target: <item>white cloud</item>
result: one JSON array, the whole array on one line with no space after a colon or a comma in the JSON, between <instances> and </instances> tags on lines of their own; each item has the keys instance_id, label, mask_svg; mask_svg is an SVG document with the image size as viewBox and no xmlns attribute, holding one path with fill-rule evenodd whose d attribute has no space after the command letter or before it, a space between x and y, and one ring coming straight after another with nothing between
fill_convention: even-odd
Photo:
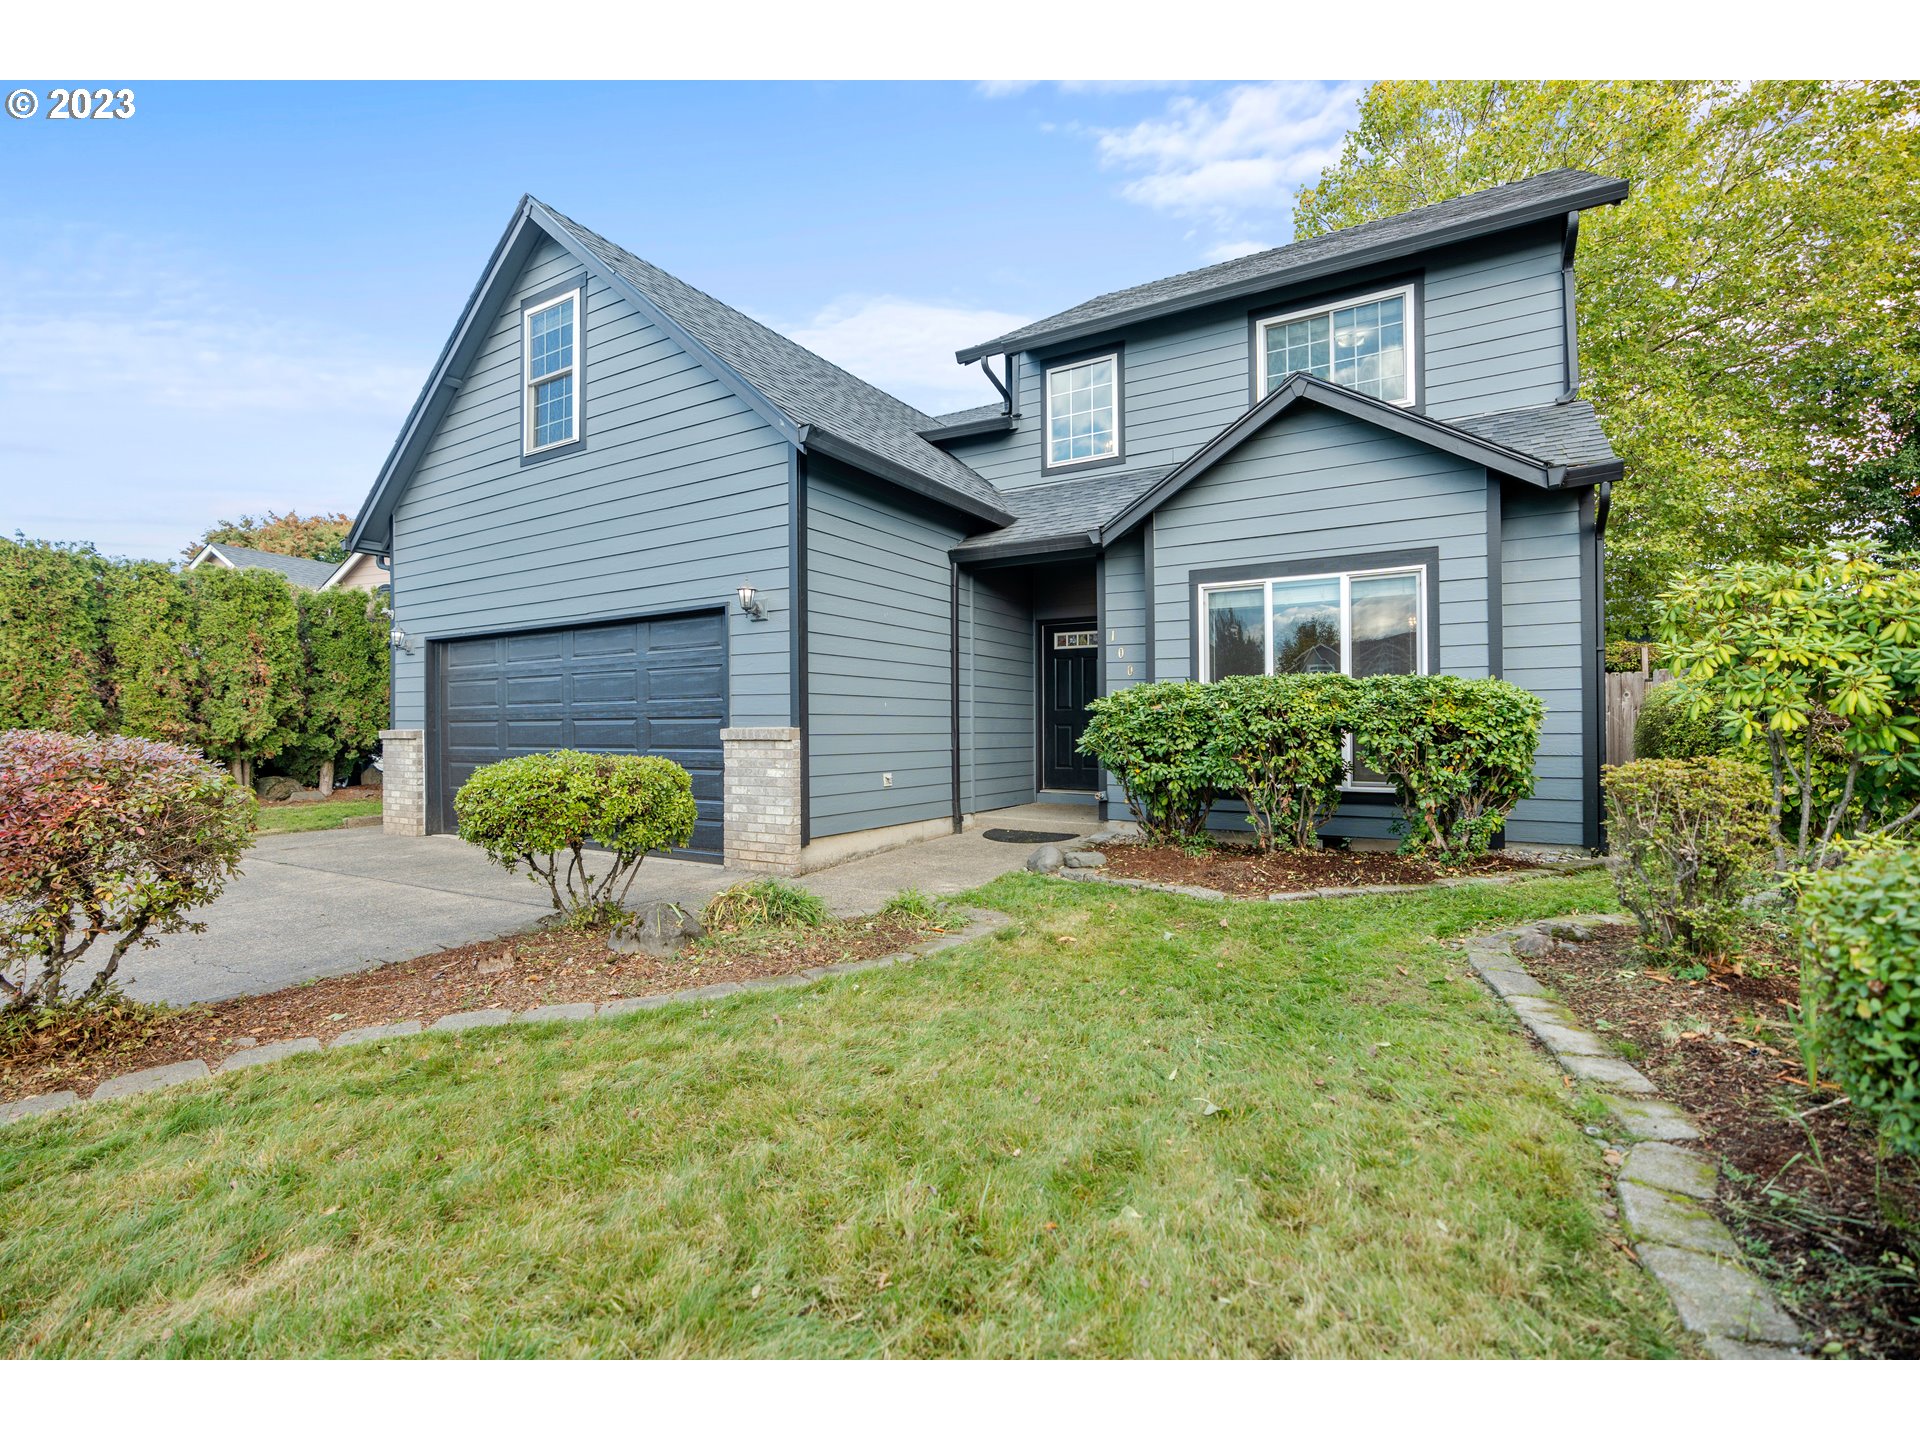
<instances>
[{"instance_id":1,"label":"white cloud","mask_svg":"<svg viewBox=\"0 0 1920 1440\"><path fill-rule=\"evenodd\" d=\"M975 368L958 366L953 359L954 351L1024 324L1030 318L998 311L924 301L892 295L838 297L802 325L778 327L792 339L884 390L934 414L991 402L997 394Z\"/></svg>"},{"instance_id":2,"label":"white cloud","mask_svg":"<svg viewBox=\"0 0 1920 1440\"><path fill-rule=\"evenodd\" d=\"M1258 253L1272 247L1268 242L1248 239L1236 239L1213 244L1202 253L1210 263L1216 263Z\"/></svg>"},{"instance_id":3,"label":"white cloud","mask_svg":"<svg viewBox=\"0 0 1920 1440\"><path fill-rule=\"evenodd\" d=\"M1317 177L1322 168L1336 160L1364 87L1357 83L1276 82L1233 87L1213 97L1178 96L1168 101L1161 115L1126 128L1096 131L1100 160L1109 167L1136 173L1121 189L1126 198L1151 208L1206 220L1221 229L1232 230L1248 216L1267 216L1290 210L1293 188Z\"/></svg>"}]
</instances>

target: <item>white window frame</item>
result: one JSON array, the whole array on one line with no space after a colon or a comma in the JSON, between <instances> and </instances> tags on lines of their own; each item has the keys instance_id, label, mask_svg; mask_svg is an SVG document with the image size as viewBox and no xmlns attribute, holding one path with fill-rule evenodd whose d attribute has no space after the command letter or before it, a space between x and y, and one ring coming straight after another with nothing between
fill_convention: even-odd
<instances>
[{"instance_id":1,"label":"white window frame","mask_svg":"<svg viewBox=\"0 0 1920 1440\"><path fill-rule=\"evenodd\" d=\"M1264 673L1271 675L1274 661L1273 585L1332 580L1339 581L1341 622L1340 673L1351 675L1351 581L1358 579L1410 574L1416 578L1415 674L1429 674L1428 565L1418 563L1345 571L1289 574L1207 582L1198 586L1198 642L1197 672L1203 681L1211 681L1211 645L1207 622L1209 597L1214 592L1262 587L1264 654ZM1348 778L1341 788L1354 792L1391 793L1391 785L1356 780L1353 773L1356 762L1351 734L1345 741Z\"/></svg>"},{"instance_id":2,"label":"white window frame","mask_svg":"<svg viewBox=\"0 0 1920 1440\"><path fill-rule=\"evenodd\" d=\"M1382 402L1412 409L1418 402L1418 364L1419 326L1416 318L1415 285L1409 284L1359 295L1259 319L1255 327L1256 399L1263 399L1271 392L1267 365L1267 333L1272 327L1322 315L1330 316L1335 311L1399 296L1404 301L1407 396L1402 400Z\"/></svg>"},{"instance_id":3,"label":"white window frame","mask_svg":"<svg viewBox=\"0 0 1920 1440\"><path fill-rule=\"evenodd\" d=\"M523 454L532 455L576 443L580 436L584 395L580 375L585 336L583 288L575 288L526 309L522 314L523 426ZM531 332L534 318L570 301L574 304L575 329L571 363L536 378L531 375ZM572 379L573 402L568 435L563 439L550 441L543 445L535 445L535 396L538 387L563 377Z\"/></svg>"},{"instance_id":4,"label":"white window frame","mask_svg":"<svg viewBox=\"0 0 1920 1440\"><path fill-rule=\"evenodd\" d=\"M1124 404L1122 354L1116 350L1110 353L1089 355L1043 368L1042 378L1043 418L1042 435L1043 469L1050 471L1102 463L1113 463L1124 457L1124 440L1122 429ZM1113 421L1114 448L1111 453L1056 461L1052 457L1052 374L1096 365L1104 361L1112 363L1114 376Z\"/></svg>"}]
</instances>

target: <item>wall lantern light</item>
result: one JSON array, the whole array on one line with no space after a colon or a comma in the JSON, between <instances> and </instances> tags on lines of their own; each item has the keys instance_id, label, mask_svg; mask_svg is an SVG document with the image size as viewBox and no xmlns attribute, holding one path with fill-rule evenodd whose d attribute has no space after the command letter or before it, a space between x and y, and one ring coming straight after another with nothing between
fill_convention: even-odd
<instances>
[{"instance_id":1,"label":"wall lantern light","mask_svg":"<svg viewBox=\"0 0 1920 1440\"><path fill-rule=\"evenodd\" d=\"M389 641L392 648L412 655L415 651L415 639L397 626L390 630Z\"/></svg>"},{"instance_id":2,"label":"wall lantern light","mask_svg":"<svg viewBox=\"0 0 1920 1440\"><path fill-rule=\"evenodd\" d=\"M737 598L742 612L753 620L759 621L767 618L766 606L758 597L756 589L750 584L742 583L737 590Z\"/></svg>"}]
</instances>

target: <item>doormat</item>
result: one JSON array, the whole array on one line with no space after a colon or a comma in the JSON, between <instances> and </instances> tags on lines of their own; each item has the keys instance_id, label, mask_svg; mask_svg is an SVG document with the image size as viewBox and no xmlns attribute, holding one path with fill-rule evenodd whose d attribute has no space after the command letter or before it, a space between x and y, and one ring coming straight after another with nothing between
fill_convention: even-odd
<instances>
[{"instance_id":1,"label":"doormat","mask_svg":"<svg viewBox=\"0 0 1920 1440\"><path fill-rule=\"evenodd\" d=\"M1076 837L1074 832L1055 832L992 828L982 832L984 839L1004 843L1030 845L1070 840Z\"/></svg>"}]
</instances>

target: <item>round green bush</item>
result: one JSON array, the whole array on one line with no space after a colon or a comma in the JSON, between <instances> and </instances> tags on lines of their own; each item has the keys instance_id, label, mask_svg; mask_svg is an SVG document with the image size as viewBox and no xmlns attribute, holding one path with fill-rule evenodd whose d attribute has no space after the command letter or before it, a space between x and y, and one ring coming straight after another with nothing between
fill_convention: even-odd
<instances>
[{"instance_id":1,"label":"round green bush","mask_svg":"<svg viewBox=\"0 0 1920 1440\"><path fill-rule=\"evenodd\" d=\"M1318 828L1337 810L1348 772L1345 737L1352 723L1360 683L1340 673L1229 677L1213 684L1216 698L1211 739L1222 786L1244 803L1260 849L1302 849L1315 845Z\"/></svg>"},{"instance_id":2,"label":"round green bush","mask_svg":"<svg viewBox=\"0 0 1920 1440\"><path fill-rule=\"evenodd\" d=\"M1643 946L1661 960L1692 960L1725 953L1742 926L1740 902L1769 861L1770 785L1757 766L1718 756L1685 760L1643 759L1603 770L1613 879L1623 904L1637 919Z\"/></svg>"},{"instance_id":3,"label":"round green bush","mask_svg":"<svg viewBox=\"0 0 1920 1440\"><path fill-rule=\"evenodd\" d=\"M1909 1156L1920 1155L1920 852L1909 846L1885 846L1805 881L1798 898L1802 929L1803 1038L1816 1061L1825 1067L1855 1107L1875 1123L1890 1150Z\"/></svg>"},{"instance_id":4,"label":"round green bush","mask_svg":"<svg viewBox=\"0 0 1920 1440\"><path fill-rule=\"evenodd\" d=\"M688 772L665 757L599 754L562 750L515 757L478 768L454 797L459 835L510 871L522 863L549 888L554 909L578 917L604 914L621 903L645 854L688 844L697 815ZM596 845L611 855L611 866L597 879L589 873L586 846Z\"/></svg>"},{"instance_id":5,"label":"round green bush","mask_svg":"<svg viewBox=\"0 0 1920 1440\"><path fill-rule=\"evenodd\" d=\"M1696 692L1677 679L1649 688L1634 728L1634 751L1636 759L1686 759L1727 754L1731 744L1720 730L1717 715L1708 708L1695 715Z\"/></svg>"},{"instance_id":6,"label":"round green bush","mask_svg":"<svg viewBox=\"0 0 1920 1440\"><path fill-rule=\"evenodd\" d=\"M1130 806L1149 842L1180 843L1194 840L1204 833L1208 812L1226 783L1213 742L1221 698L1215 685L1186 681L1167 681L1133 686L1094 700L1089 707L1090 718L1078 746L1120 781Z\"/></svg>"}]
</instances>

